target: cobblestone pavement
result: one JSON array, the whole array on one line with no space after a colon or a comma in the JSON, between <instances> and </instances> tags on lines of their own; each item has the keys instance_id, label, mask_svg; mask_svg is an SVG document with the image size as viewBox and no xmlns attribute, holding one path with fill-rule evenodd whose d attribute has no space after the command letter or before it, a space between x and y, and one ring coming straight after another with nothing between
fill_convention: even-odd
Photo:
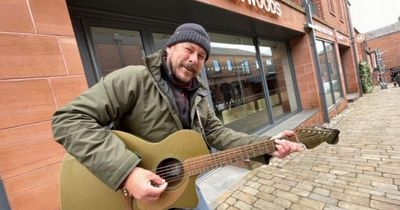
<instances>
[{"instance_id":1,"label":"cobblestone pavement","mask_svg":"<svg viewBox=\"0 0 400 210\"><path fill-rule=\"evenodd\" d=\"M316 148L292 155L282 160L278 159L273 159L270 165L258 168L250 172L210 205L215 209L243 210L250 209L321 209L325 210L350 209L362 210L367 209L380 209L385 210L400 209L400 88L392 88L384 90L375 87L375 91L370 94L364 94L362 98L349 105L349 108L333 119L330 125L341 130L339 143L335 145L322 144Z\"/></svg>"}]
</instances>

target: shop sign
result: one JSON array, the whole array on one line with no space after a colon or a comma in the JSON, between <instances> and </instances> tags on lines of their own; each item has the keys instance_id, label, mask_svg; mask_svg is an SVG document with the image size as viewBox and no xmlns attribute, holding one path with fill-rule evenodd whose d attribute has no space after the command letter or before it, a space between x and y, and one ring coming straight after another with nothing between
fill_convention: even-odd
<instances>
[{"instance_id":1,"label":"shop sign","mask_svg":"<svg viewBox=\"0 0 400 210\"><path fill-rule=\"evenodd\" d=\"M326 35L333 37L337 39L337 41L342 42L347 42L348 40L349 39L345 36L344 36L335 30L335 31L325 27L319 25L307 24L306 27L308 28L312 28L317 31Z\"/></svg>"},{"instance_id":2,"label":"shop sign","mask_svg":"<svg viewBox=\"0 0 400 210\"><path fill-rule=\"evenodd\" d=\"M252 8L258 9L275 15L280 16L282 15L280 5L277 1L273 0L233 0L231 1L241 2L245 2L249 6Z\"/></svg>"},{"instance_id":3,"label":"shop sign","mask_svg":"<svg viewBox=\"0 0 400 210\"><path fill-rule=\"evenodd\" d=\"M334 37L335 34L333 33L335 32L327 28L323 27L319 25L313 25L314 30L318 31L324 34Z\"/></svg>"},{"instance_id":4,"label":"shop sign","mask_svg":"<svg viewBox=\"0 0 400 210\"><path fill-rule=\"evenodd\" d=\"M364 42L366 38L366 35L364 34L357 34L355 38L355 41L359 43Z\"/></svg>"},{"instance_id":5,"label":"shop sign","mask_svg":"<svg viewBox=\"0 0 400 210\"><path fill-rule=\"evenodd\" d=\"M344 36L337 31L336 32L336 39L340 42L347 42L347 40L348 40L346 36Z\"/></svg>"}]
</instances>

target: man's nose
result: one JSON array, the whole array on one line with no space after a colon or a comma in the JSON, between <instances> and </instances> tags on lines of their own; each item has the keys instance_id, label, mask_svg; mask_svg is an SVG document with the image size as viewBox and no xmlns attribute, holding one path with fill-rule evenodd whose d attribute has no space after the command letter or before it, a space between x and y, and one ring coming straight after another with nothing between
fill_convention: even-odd
<instances>
[{"instance_id":1,"label":"man's nose","mask_svg":"<svg viewBox=\"0 0 400 210\"><path fill-rule=\"evenodd\" d=\"M194 52L190 54L189 59L190 62L196 64L198 61L198 53Z\"/></svg>"}]
</instances>

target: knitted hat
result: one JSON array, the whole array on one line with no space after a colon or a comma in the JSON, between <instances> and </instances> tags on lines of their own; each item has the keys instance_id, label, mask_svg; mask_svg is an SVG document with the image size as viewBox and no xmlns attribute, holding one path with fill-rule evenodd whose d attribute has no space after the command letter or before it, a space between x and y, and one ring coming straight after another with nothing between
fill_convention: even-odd
<instances>
[{"instance_id":1,"label":"knitted hat","mask_svg":"<svg viewBox=\"0 0 400 210\"><path fill-rule=\"evenodd\" d=\"M194 43L200 46L206 51L207 55L205 60L207 60L209 56L210 52L210 39L207 33L204 28L200 25L193 23L185 23L176 28L176 29L173 35L169 38L167 43L166 46L169 47L175 44L183 42L189 42Z\"/></svg>"}]
</instances>

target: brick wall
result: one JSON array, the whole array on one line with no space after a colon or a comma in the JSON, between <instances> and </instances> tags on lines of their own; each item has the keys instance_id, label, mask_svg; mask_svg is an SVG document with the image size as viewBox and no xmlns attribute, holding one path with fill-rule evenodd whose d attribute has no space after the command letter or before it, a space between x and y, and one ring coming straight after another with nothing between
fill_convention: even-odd
<instances>
[{"instance_id":1,"label":"brick wall","mask_svg":"<svg viewBox=\"0 0 400 210\"><path fill-rule=\"evenodd\" d=\"M1 15L0 24L0 88L2 92L0 96L0 171L10 205L13 210L59 209L59 180L60 162L65 153L62 147L54 142L51 131L51 115L58 108L87 88L87 83L83 71L65 0L2 0L0 6Z\"/></svg>"},{"instance_id":2,"label":"brick wall","mask_svg":"<svg viewBox=\"0 0 400 210\"><path fill-rule=\"evenodd\" d=\"M303 109L311 109L316 108L320 106L320 104L317 87L318 87L317 79L315 73L315 67L313 61L312 52L310 47L310 43L309 39L307 35L303 35L302 37L294 39L290 41L290 46L292 53L292 57L294 65L296 77Z\"/></svg>"},{"instance_id":3,"label":"brick wall","mask_svg":"<svg viewBox=\"0 0 400 210\"><path fill-rule=\"evenodd\" d=\"M344 34L349 35L349 33L347 23L347 16L345 8L346 4L347 1L339 0L320 0L320 9L323 14L322 13L322 18L314 17L316 18L324 23L325 23L331 27L331 28L336 30ZM329 1L333 2L331 3L333 4L329 4ZM333 11L330 9L332 7Z\"/></svg>"},{"instance_id":4,"label":"brick wall","mask_svg":"<svg viewBox=\"0 0 400 210\"><path fill-rule=\"evenodd\" d=\"M388 69L395 67L399 67L400 65L400 45L398 44L400 39L400 30L399 32L393 33L365 41L367 42L367 46L372 50L376 50L378 47L383 53L382 58L387 70Z\"/></svg>"}]
</instances>

